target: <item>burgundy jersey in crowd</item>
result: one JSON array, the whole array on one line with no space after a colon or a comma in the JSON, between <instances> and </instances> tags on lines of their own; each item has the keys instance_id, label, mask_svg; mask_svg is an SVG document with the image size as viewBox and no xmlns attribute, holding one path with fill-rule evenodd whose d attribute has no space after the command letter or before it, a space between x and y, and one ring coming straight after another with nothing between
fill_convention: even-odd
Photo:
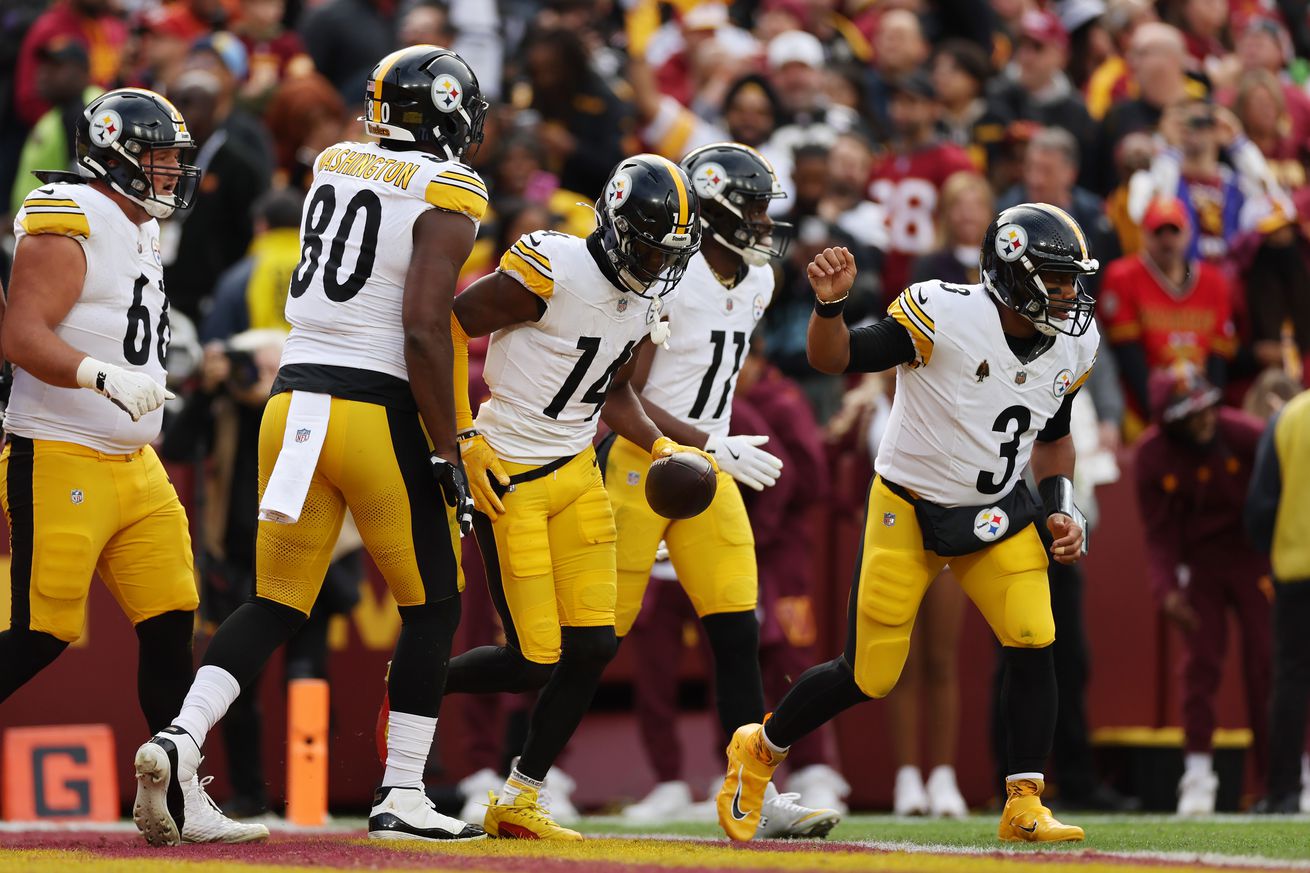
<instances>
[{"instance_id":1,"label":"burgundy jersey in crowd","mask_svg":"<svg viewBox=\"0 0 1310 873\"><path fill-rule=\"evenodd\" d=\"M868 196L884 208L888 245L883 271L883 292L886 299L891 300L907 285L911 262L917 257L933 251L938 245L935 219L940 191L944 183L952 174L962 171L976 172L976 167L962 148L950 143L935 143L909 154L886 153L876 160L870 175Z\"/></svg>"}]
</instances>

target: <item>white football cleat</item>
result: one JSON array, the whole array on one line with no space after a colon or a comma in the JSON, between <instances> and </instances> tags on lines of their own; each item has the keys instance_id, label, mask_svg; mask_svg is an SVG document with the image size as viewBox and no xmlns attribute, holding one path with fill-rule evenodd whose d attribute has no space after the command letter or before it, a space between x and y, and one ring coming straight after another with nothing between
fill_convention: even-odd
<instances>
[{"instance_id":1,"label":"white football cleat","mask_svg":"<svg viewBox=\"0 0 1310 873\"><path fill-rule=\"evenodd\" d=\"M482 827L464 822L439 813L425 791L419 788L381 787L376 790L368 824L369 839L388 840L415 840L439 842L459 842L486 839L486 834Z\"/></svg>"},{"instance_id":2,"label":"white football cleat","mask_svg":"<svg viewBox=\"0 0 1310 873\"><path fill-rule=\"evenodd\" d=\"M833 768L824 764L816 764L794 771L787 780L788 791L800 794L799 804L815 809L832 809L844 815L849 811L845 799L849 795L851 788L844 778Z\"/></svg>"},{"instance_id":3,"label":"white football cleat","mask_svg":"<svg viewBox=\"0 0 1310 873\"><path fill-rule=\"evenodd\" d=\"M893 813L898 816L926 815L929 809L929 798L918 767L908 765L900 767L897 773L894 788L894 800Z\"/></svg>"},{"instance_id":4,"label":"white football cleat","mask_svg":"<svg viewBox=\"0 0 1310 873\"><path fill-rule=\"evenodd\" d=\"M268 828L262 824L236 821L224 816L215 802L209 797L205 788L214 777L193 777L182 786L185 800L185 821L181 835L184 843L245 843L263 840L269 837Z\"/></svg>"},{"instance_id":5,"label":"white football cleat","mask_svg":"<svg viewBox=\"0 0 1310 873\"><path fill-rule=\"evenodd\" d=\"M576 783L568 774L553 765L548 771L538 798L539 803L557 823L571 823L579 821L581 816L571 801L571 797L576 787Z\"/></svg>"},{"instance_id":6,"label":"white football cleat","mask_svg":"<svg viewBox=\"0 0 1310 873\"><path fill-rule=\"evenodd\" d=\"M658 824L674 821L686 821L691 811L693 803L690 787L686 782L676 780L657 784L642 800L625 808L622 813L623 818L629 822L643 824Z\"/></svg>"},{"instance_id":7,"label":"white football cleat","mask_svg":"<svg viewBox=\"0 0 1310 873\"><path fill-rule=\"evenodd\" d=\"M505 779L490 768L484 768L460 780L457 787L466 800L460 811L459 818L465 821L478 822L482 821L485 815L488 793L498 793Z\"/></svg>"},{"instance_id":8,"label":"white football cleat","mask_svg":"<svg viewBox=\"0 0 1310 873\"><path fill-rule=\"evenodd\" d=\"M1212 771L1192 770L1185 772L1180 780L1178 791L1179 796L1177 816L1201 816L1214 814L1218 784L1218 776Z\"/></svg>"},{"instance_id":9,"label":"white football cleat","mask_svg":"<svg viewBox=\"0 0 1310 873\"><path fill-rule=\"evenodd\" d=\"M932 770L926 784L928 799L929 815L935 818L964 818L968 816L968 807L958 788L954 768L948 765L939 765Z\"/></svg>"},{"instance_id":10,"label":"white football cleat","mask_svg":"<svg viewBox=\"0 0 1310 873\"><path fill-rule=\"evenodd\" d=\"M181 728L170 726L154 736L137 750L134 760L135 773L138 785L133 810L133 821L151 846L177 846L182 842L190 804L184 787L194 779L202 758L199 748L189 734Z\"/></svg>"},{"instance_id":11,"label":"white football cleat","mask_svg":"<svg viewBox=\"0 0 1310 873\"><path fill-rule=\"evenodd\" d=\"M766 788L760 821L755 836L762 839L823 839L841 820L841 814L833 809L814 809L798 804L799 794L794 792L782 793L770 782Z\"/></svg>"}]
</instances>

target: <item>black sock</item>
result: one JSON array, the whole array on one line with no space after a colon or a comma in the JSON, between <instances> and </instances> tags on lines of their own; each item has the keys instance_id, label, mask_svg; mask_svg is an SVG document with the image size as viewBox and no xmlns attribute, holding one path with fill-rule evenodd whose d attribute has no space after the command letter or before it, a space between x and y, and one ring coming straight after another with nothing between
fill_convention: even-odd
<instances>
[{"instance_id":1,"label":"black sock","mask_svg":"<svg viewBox=\"0 0 1310 873\"><path fill-rule=\"evenodd\" d=\"M481 646L463 653L450 660L445 687L446 693L520 693L539 689L546 685L555 669L555 664L542 664L529 661L516 650L501 646Z\"/></svg>"},{"instance_id":2,"label":"black sock","mask_svg":"<svg viewBox=\"0 0 1310 873\"><path fill-rule=\"evenodd\" d=\"M601 627L562 627L562 648L560 661L540 695L532 714L528 735L518 766L519 772L532 779L542 781L589 708L602 674L616 651L615 629L612 625Z\"/></svg>"},{"instance_id":3,"label":"black sock","mask_svg":"<svg viewBox=\"0 0 1310 873\"><path fill-rule=\"evenodd\" d=\"M206 651L202 664L220 667L232 675L243 689L252 683L274 652L290 638L307 620L307 616L297 609L256 595L236 609L219 627Z\"/></svg>"},{"instance_id":4,"label":"black sock","mask_svg":"<svg viewBox=\"0 0 1310 873\"><path fill-rule=\"evenodd\" d=\"M0 703L5 700L43 669L50 664L66 649L69 644L48 634L23 628L12 628L0 633Z\"/></svg>"},{"instance_id":5,"label":"black sock","mask_svg":"<svg viewBox=\"0 0 1310 873\"><path fill-rule=\"evenodd\" d=\"M764 715L764 696L759 661L759 624L753 610L704 616L701 621L714 655L716 707L725 736L730 738L737 727L760 722Z\"/></svg>"},{"instance_id":6,"label":"black sock","mask_svg":"<svg viewBox=\"0 0 1310 873\"><path fill-rule=\"evenodd\" d=\"M388 679L388 695L392 711L433 718L437 716L444 691L453 637L458 626L462 606L460 597L455 595L432 603L399 608L402 624Z\"/></svg>"},{"instance_id":7,"label":"black sock","mask_svg":"<svg viewBox=\"0 0 1310 873\"><path fill-rule=\"evenodd\" d=\"M1310 625L1310 581L1275 582L1275 603L1273 615L1274 645L1274 679L1271 706L1270 731L1270 755L1267 779L1268 795L1271 800L1279 800L1306 788L1300 785L1300 759L1304 746L1307 722L1307 708L1310 703L1310 636L1305 632Z\"/></svg>"},{"instance_id":8,"label":"black sock","mask_svg":"<svg viewBox=\"0 0 1310 873\"><path fill-rule=\"evenodd\" d=\"M1007 775L1031 772L1044 772L1051 752L1058 704L1058 695L1052 646L1037 649L1004 647L1002 653L1005 663L1005 673L1002 683L1002 706L1006 722L1007 746Z\"/></svg>"},{"instance_id":9,"label":"black sock","mask_svg":"<svg viewBox=\"0 0 1310 873\"><path fill-rule=\"evenodd\" d=\"M787 748L850 707L870 699L857 687L852 669L842 656L809 669L794 683L777 707L767 724L767 736L774 745Z\"/></svg>"},{"instance_id":10,"label":"black sock","mask_svg":"<svg viewBox=\"0 0 1310 873\"><path fill-rule=\"evenodd\" d=\"M138 623L135 628L139 643L138 680L139 702L151 733L159 733L180 711L194 676L192 647L194 611L170 611Z\"/></svg>"}]
</instances>

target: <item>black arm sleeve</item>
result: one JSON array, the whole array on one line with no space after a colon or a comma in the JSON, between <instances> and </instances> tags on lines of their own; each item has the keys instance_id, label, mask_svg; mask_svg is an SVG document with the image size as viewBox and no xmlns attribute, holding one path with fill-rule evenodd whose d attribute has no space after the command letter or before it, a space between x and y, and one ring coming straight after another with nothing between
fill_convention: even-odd
<instances>
[{"instance_id":1,"label":"black arm sleeve","mask_svg":"<svg viewBox=\"0 0 1310 873\"><path fill-rule=\"evenodd\" d=\"M893 318L888 317L874 324L857 328L850 331L849 347L850 355L846 373L880 372L914 360L916 353L914 345L908 330Z\"/></svg>"},{"instance_id":2,"label":"black arm sleeve","mask_svg":"<svg viewBox=\"0 0 1310 873\"><path fill-rule=\"evenodd\" d=\"M1081 387L1066 394L1059 409L1038 433L1036 439L1042 442L1052 442L1067 436L1070 432L1070 422L1073 399L1081 389Z\"/></svg>"}]
</instances>

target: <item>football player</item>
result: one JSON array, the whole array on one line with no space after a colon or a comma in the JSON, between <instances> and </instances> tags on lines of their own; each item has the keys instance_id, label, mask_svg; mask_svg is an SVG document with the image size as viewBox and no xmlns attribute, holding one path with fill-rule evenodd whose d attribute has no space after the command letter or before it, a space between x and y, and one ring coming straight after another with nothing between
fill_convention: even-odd
<instances>
[{"instance_id":1,"label":"football player","mask_svg":"<svg viewBox=\"0 0 1310 873\"><path fill-rule=\"evenodd\" d=\"M134 626L139 642L138 695L149 728L160 731L179 707L192 674L191 638L198 601L187 517L166 472L150 444L160 433L166 392L164 360L169 342L169 303L163 287L158 220L191 206L202 171L186 161L195 148L183 117L169 101L149 90L121 89L102 94L82 111L75 128L78 173L38 172L43 184L27 196L15 220L16 249L2 343L16 370L5 425L9 440L0 459L0 492L11 535L12 615L10 629L0 634L0 702L48 665L82 634L91 577L97 571ZM267 837L267 828L228 821L213 805L193 769L176 786L176 804L187 816L177 838L191 842L243 842Z\"/></svg>"},{"instance_id":2,"label":"football player","mask_svg":"<svg viewBox=\"0 0 1310 873\"><path fill-rule=\"evenodd\" d=\"M618 595L615 631L621 640L630 631L640 609L659 542L665 541L679 580L698 614L713 653L718 715L727 737L742 725L763 720L764 698L759 662L758 583L753 535L737 482L759 491L776 483L783 463L763 448L766 436L728 434L733 394L751 335L773 296L774 277L770 261L783 255L791 226L774 224L766 213L771 202L785 196L771 164L753 148L736 143L718 143L695 150L681 162L700 200L701 250L691 259L675 300L667 307L674 330L666 348L646 344L639 355L633 380L648 415L661 431L684 445L700 446L717 460L720 470L714 500L705 513L673 522L652 511L643 489L652 458L644 448L617 436L604 452L607 488L617 527ZM770 786L761 836L824 836L841 818L835 810L808 810Z\"/></svg>"},{"instance_id":3,"label":"football player","mask_svg":"<svg viewBox=\"0 0 1310 873\"><path fill-rule=\"evenodd\" d=\"M592 444L598 418L653 459L685 450L649 420L630 384L634 353L648 335L658 344L669 339L662 311L702 241L696 195L683 170L663 157L642 154L622 161L611 172L597 207L599 226L587 239L549 231L524 234L503 256L497 271L471 285L455 302L456 359L468 336L491 335L484 373L491 397L481 405L475 429L466 397L460 400L459 443L477 511L474 523L493 599L502 618L508 645L475 648L451 660L446 692L517 692L541 689L521 755L498 796L493 793L483 822L488 834L497 837L575 840L581 835L554 822L539 796L549 769L579 723L615 650L616 525Z\"/></svg>"},{"instance_id":4,"label":"football player","mask_svg":"<svg viewBox=\"0 0 1310 873\"><path fill-rule=\"evenodd\" d=\"M260 514L256 548L256 594L220 625L178 717L136 752L136 823L152 845L171 845L185 823L175 790L196 768L207 733L275 651L308 619L349 507L362 538L400 608L401 628L389 676L391 714L385 771L370 814L369 836L378 839L466 840L484 837L481 829L437 813L424 792L422 774L435 731L446 663L460 613L459 537L471 514L455 439L450 311L456 277L471 248L488 200L483 182L461 159L481 141L486 107L473 70L454 52L422 44L398 50L379 61L367 81L365 129L380 142L341 142L319 154L304 209L301 260L291 277L285 315L292 327L262 423L259 448Z\"/></svg>"},{"instance_id":5,"label":"football player","mask_svg":"<svg viewBox=\"0 0 1310 873\"><path fill-rule=\"evenodd\" d=\"M1002 644L1007 674L1003 693L1008 732L1006 801L998 829L1001 840L1049 841L1082 840L1083 829L1059 823L1042 803L1043 767L1051 751L1057 702L1052 648L1054 633L1044 550L1035 525L1046 524L1054 538L1049 552L1058 563L1075 563L1084 551L1083 521L1072 500L1074 450L1068 427L1072 398L1091 372L1099 340L1093 320L1094 303L1080 283L1099 268L1077 223L1058 207L1029 203L1006 209L991 223L980 250L981 285L957 285L934 280L910 286L891 303L887 320L851 331L839 317L857 269L847 249L825 249L807 267L816 300L808 335L808 355L813 366L826 373L875 372L897 367L897 390L868 495L866 524L850 608L844 654L801 675L767 722L738 728L727 750L728 772L717 801L720 824L732 839L748 840L756 830L768 780L792 742L858 702L887 695L905 663L916 612L928 585L947 564ZM1037 507L1019 477L1030 461L1044 505Z\"/></svg>"}]
</instances>

